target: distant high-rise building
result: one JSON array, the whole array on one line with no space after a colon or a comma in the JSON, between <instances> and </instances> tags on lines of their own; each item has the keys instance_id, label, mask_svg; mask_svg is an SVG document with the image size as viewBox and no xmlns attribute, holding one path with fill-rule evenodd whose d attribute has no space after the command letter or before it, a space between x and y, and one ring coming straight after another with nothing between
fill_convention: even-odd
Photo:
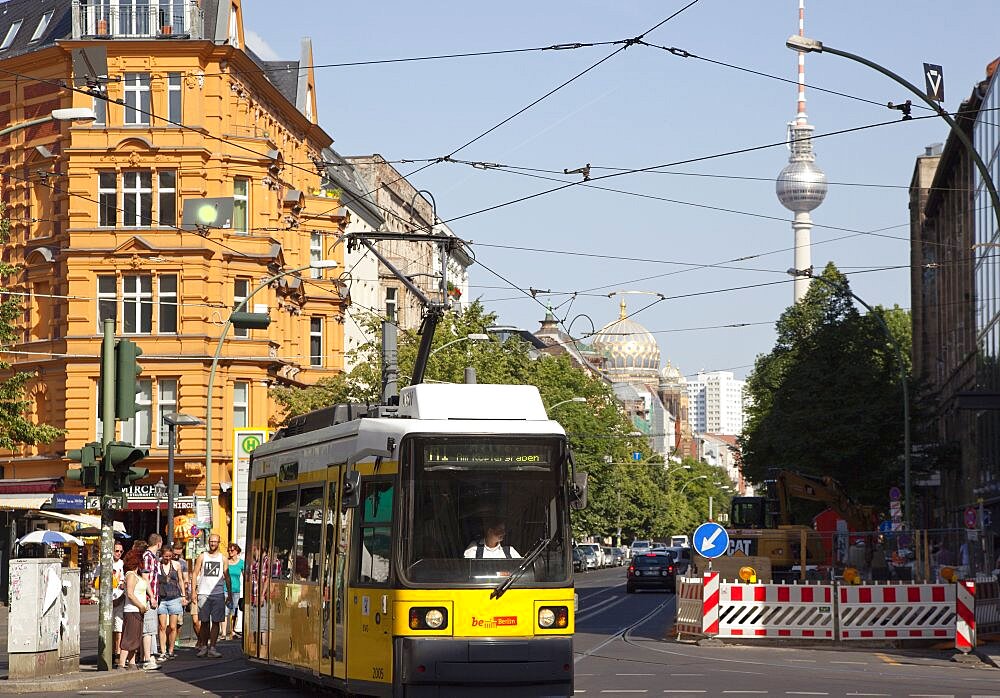
<instances>
[{"instance_id":1,"label":"distant high-rise building","mask_svg":"<svg viewBox=\"0 0 1000 698\"><path fill-rule=\"evenodd\" d=\"M825 174L815 163L811 137L814 127L807 122L805 102L804 51L798 53L798 106L796 120L788 125L788 137L790 153L788 164L783 168L776 180L776 192L780 202L794 213L793 227L794 235L794 268L799 271L811 268L810 240L812 224L810 212L823 202L828 188ZM794 302L802 300L809 288L809 277L798 276L794 282ZM799 0L799 35L804 37L804 0Z\"/></svg>"},{"instance_id":2,"label":"distant high-rise building","mask_svg":"<svg viewBox=\"0 0 1000 698\"><path fill-rule=\"evenodd\" d=\"M688 413L692 432L699 434L709 433L713 434L738 435L742 432L744 421L744 381L735 378L733 372L717 371L708 373L699 372L696 378L687 382L688 400Z\"/></svg>"}]
</instances>

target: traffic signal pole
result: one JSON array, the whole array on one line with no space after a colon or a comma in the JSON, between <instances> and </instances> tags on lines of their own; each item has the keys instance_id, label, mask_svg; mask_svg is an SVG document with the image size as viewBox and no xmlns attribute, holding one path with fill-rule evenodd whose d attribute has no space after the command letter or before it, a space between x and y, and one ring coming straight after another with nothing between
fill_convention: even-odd
<instances>
[{"instance_id":1,"label":"traffic signal pole","mask_svg":"<svg viewBox=\"0 0 1000 698\"><path fill-rule=\"evenodd\" d=\"M112 611L113 557L114 538L112 517L108 499L113 478L106 472L102 472L98 492L100 496L101 516L99 607L98 671L110 671L113 667L113 615ZM106 454L108 445L114 438L117 424L115 420L115 320L105 319L103 325L103 336L101 358L102 419L101 453ZM101 469L106 467L102 457Z\"/></svg>"}]
</instances>

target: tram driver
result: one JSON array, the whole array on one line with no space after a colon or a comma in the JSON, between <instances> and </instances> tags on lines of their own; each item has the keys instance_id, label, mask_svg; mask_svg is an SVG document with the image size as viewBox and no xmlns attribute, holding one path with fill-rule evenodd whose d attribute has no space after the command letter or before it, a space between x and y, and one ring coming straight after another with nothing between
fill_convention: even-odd
<instances>
[{"instance_id":1,"label":"tram driver","mask_svg":"<svg viewBox=\"0 0 1000 698\"><path fill-rule=\"evenodd\" d=\"M470 543L464 552L464 557L480 559L489 558L521 558L521 555L514 547L504 543L506 532L506 526L504 520L499 518L486 519L483 537Z\"/></svg>"}]
</instances>

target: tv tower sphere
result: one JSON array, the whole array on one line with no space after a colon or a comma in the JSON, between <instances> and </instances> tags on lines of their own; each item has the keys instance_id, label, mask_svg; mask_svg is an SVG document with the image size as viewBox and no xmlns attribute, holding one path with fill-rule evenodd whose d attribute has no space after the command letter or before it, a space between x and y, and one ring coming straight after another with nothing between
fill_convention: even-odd
<instances>
[{"instance_id":1,"label":"tv tower sphere","mask_svg":"<svg viewBox=\"0 0 1000 698\"><path fill-rule=\"evenodd\" d=\"M815 163L815 156L812 151L811 137L812 125L796 124L790 127L790 137L792 152L789 162L781 171L776 180L776 193L781 204L794 213L809 213L823 202L828 191L826 175Z\"/></svg>"}]
</instances>

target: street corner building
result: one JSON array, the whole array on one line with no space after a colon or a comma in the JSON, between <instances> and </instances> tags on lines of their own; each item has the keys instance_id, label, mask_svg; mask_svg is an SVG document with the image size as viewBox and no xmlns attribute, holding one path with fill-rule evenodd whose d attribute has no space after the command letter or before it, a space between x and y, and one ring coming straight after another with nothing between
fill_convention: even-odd
<instances>
[{"instance_id":1,"label":"street corner building","mask_svg":"<svg viewBox=\"0 0 1000 698\"><path fill-rule=\"evenodd\" d=\"M9 234L2 244L2 260L18 270L0 281L0 290L22 302L16 342L1 355L13 372L26 371L36 375L28 388L33 420L66 430L63 439L0 457L0 478L17 484L0 498L0 519L14 524L0 545L3 570L17 535L53 520L44 513L58 508L81 520L89 503L66 478L66 452L101 438L104 427L98 411L102 321L114 319L115 336L131 338L142 350L136 417L114 423L115 439L148 449L148 477L135 485L127 510L115 513L132 535L145 535L156 528L154 509L165 509L165 502L152 497L153 484L167 475L168 431L162 415L181 412L204 419L210 399L215 417L210 432L216 458L206 479L206 429L192 426L177 430L175 475L178 514L188 513L195 495L210 496L212 528L228 540L234 512L227 496L234 482L234 429L270 426L275 410L267 389L274 385L306 385L343 369L343 324L347 301L338 270L311 268L298 275L289 272L321 260L342 261L344 246L334 244L349 219L338 189L325 174L324 156L334 140L318 124L311 43L303 39L299 60L264 62L244 45L240 0L8 0L0 17L0 134L3 214L9 221ZM222 343L212 394L208 395L213 357L230 312L267 279L277 276L248 302L246 310L270 315L267 330L233 328ZM203 206L223 213L219 220L199 219Z\"/></svg>"}]
</instances>

